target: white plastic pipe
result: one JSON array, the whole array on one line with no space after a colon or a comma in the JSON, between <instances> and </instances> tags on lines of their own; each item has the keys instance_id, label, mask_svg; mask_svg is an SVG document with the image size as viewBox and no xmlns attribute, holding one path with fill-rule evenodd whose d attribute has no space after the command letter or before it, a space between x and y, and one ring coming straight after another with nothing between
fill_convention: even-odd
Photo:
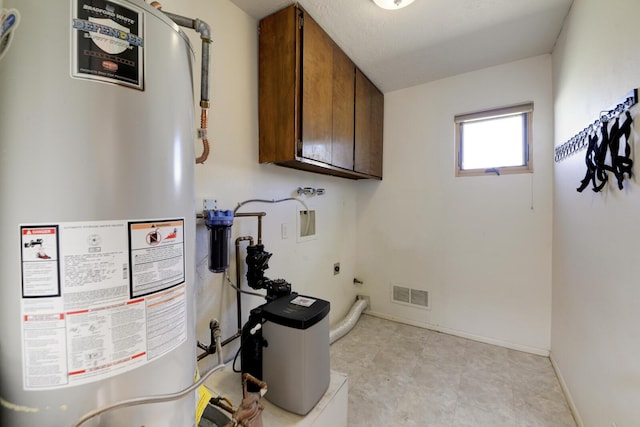
<instances>
[{"instance_id":1,"label":"white plastic pipe","mask_svg":"<svg viewBox=\"0 0 640 427\"><path fill-rule=\"evenodd\" d=\"M366 299L358 299L352 307L344 319L330 330L330 344L332 344L336 341L341 338L349 332L356 324L362 312L366 309L368 305Z\"/></svg>"}]
</instances>

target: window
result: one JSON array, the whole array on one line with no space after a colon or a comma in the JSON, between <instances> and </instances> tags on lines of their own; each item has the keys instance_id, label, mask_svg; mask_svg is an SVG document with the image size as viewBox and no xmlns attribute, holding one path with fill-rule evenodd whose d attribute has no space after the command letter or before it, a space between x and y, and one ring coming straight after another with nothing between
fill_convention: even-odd
<instances>
[{"instance_id":1,"label":"window","mask_svg":"<svg viewBox=\"0 0 640 427\"><path fill-rule=\"evenodd\" d=\"M533 170L531 158L531 136L533 103L527 103L518 105L455 116L456 134L456 176L462 176L511 173L529 173Z\"/></svg>"}]
</instances>

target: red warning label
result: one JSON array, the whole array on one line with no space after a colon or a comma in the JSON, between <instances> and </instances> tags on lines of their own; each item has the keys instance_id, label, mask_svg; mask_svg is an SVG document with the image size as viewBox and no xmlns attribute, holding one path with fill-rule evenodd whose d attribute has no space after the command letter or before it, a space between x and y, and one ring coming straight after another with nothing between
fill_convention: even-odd
<instances>
[{"instance_id":1,"label":"red warning label","mask_svg":"<svg viewBox=\"0 0 640 427\"><path fill-rule=\"evenodd\" d=\"M22 230L24 236L25 235L55 235L56 233L56 229L54 228L27 228Z\"/></svg>"}]
</instances>

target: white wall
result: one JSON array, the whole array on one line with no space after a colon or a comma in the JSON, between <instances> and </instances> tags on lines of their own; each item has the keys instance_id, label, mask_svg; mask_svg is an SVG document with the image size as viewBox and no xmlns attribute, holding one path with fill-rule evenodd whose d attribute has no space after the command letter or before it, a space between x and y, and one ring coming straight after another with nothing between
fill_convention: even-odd
<instances>
[{"instance_id":1,"label":"white wall","mask_svg":"<svg viewBox=\"0 0 640 427\"><path fill-rule=\"evenodd\" d=\"M277 199L296 196L295 190L300 186L326 188L326 195L303 198L310 207L316 210L317 239L297 244L295 234L297 212L302 206L294 202L276 204L248 204L239 212L262 211L268 213L263 222L263 237L266 250L273 253L266 276L272 278L283 278L292 283L294 291L331 301L330 321L334 323L342 319L354 301L356 290L352 283L355 265L355 198L358 182L258 163L257 22L227 0L164 0L164 10L190 17L200 18L211 25L214 42L212 46L212 77L210 123L211 156L205 164L196 166L196 199L217 198L219 209L234 209L240 201L256 198ZM208 272L207 257L208 238L205 226L199 225L197 237L198 336L201 341L209 343L208 328L209 318L217 318L223 322L225 339L236 331L235 291L225 284L222 275ZM257 220L242 217L234 224L232 240L241 235L257 235ZM264 301L255 297L243 297L244 322L249 310ZM200 53L200 42L197 34L187 30L196 52ZM281 239L281 224L286 224L289 230L289 239ZM242 277L245 289L244 250L247 243L242 243ZM341 274L333 276L333 262L341 262ZM238 343L225 348L225 356L233 356ZM232 256L230 276L235 281L235 250ZM199 101L199 73L195 79L196 96ZM201 153L201 144L196 142L196 153Z\"/></svg>"},{"instance_id":2,"label":"white wall","mask_svg":"<svg viewBox=\"0 0 640 427\"><path fill-rule=\"evenodd\" d=\"M636 179L626 183L623 192L612 186L598 195L587 188L582 194L575 191L586 172L583 152L555 165L554 204L552 355L584 426L637 426L640 419L640 340L637 333L640 322L640 267L638 245L640 230L640 194ZM555 118L555 144L559 145L596 119L600 112L616 104L629 90L640 86L640 45L638 41L638 20L640 4L637 0L575 0L553 55ZM637 163L638 142L633 145ZM640 170L636 163L635 174Z\"/></svg>"},{"instance_id":3,"label":"white wall","mask_svg":"<svg viewBox=\"0 0 640 427\"><path fill-rule=\"evenodd\" d=\"M371 294L373 311L388 317L518 349L547 355L550 346L552 129L551 56L544 55L385 94L384 179L381 183L365 182L358 193L357 213L358 235L357 275L366 282L361 293ZM511 105L528 101L534 101L533 156L534 174L455 178L454 115L490 108ZM394 283L430 292L432 309L428 311L392 303L390 286Z\"/></svg>"},{"instance_id":4,"label":"white wall","mask_svg":"<svg viewBox=\"0 0 640 427\"><path fill-rule=\"evenodd\" d=\"M633 426L640 417L640 343L633 328L640 323L637 250L632 239L638 235L640 202L635 181L622 192L579 194L574 190L585 171L579 155L553 166L552 145L562 143L633 87L639 87L640 50L636 33L640 4L635 0L576 0L553 55L553 100L550 56L537 57L386 94L384 180L356 182L257 164L257 22L226 0L164 0L165 9L183 15L200 17L212 25L214 34L211 126L212 154L208 163L197 167L197 196L217 198L221 208L232 208L242 200L257 197L278 198L291 196L298 186L326 187L327 195L307 200L318 211L319 235L316 241L301 243L279 237L281 224L295 225L296 204L248 205L245 210L265 210L265 244L274 254L267 276L287 278L296 290L332 301L332 323L346 314L356 292L350 282L354 275L366 282L357 292L370 294L374 311L388 317L543 354L551 347L552 356L585 426ZM534 100L534 175L454 178L454 114ZM199 337L206 342L208 318L223 319L226 337L235 329L235 303L221 276L206 271L206 232L201 225L198 232ZM390 303L390 285L394 283L431 291L432 310L425 311ZM234 236L256 233L254 221L243 218L234 228ZM556 190L553 201L553 268L551 272L552 189ZM334 277L330 269L336 260L342 263L342 273ZM245 311L260 300L245 298ZM551 325L551 281L553 272L553 321ZM198 52L198 36L190 35Z\"/></svg>"}]
</instances>

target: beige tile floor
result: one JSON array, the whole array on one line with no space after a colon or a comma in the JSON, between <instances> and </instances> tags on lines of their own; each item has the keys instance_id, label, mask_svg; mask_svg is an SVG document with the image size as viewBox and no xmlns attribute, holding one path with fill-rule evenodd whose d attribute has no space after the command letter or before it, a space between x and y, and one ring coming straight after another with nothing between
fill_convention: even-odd
<instances>
[{"instance_id":1,"label":"beige tile floor","mask_svg":"<svg viewBox=\"0 0 640 427\"><path fill-rule=\"evenodd\" d=\"M364 314L351 332L331 346L331 369L349 374L349 427L405 426L440 427L576 427L549 359L542 357L385 320Z\"/></svg>"}]
</instances>

